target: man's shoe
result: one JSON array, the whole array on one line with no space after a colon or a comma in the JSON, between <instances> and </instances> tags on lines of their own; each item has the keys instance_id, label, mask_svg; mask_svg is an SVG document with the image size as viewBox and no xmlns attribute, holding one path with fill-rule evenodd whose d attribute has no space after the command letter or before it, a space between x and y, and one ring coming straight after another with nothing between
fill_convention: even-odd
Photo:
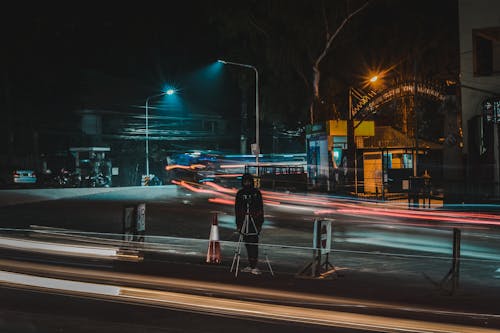
<instances>
[{"instance_id":1,"label":"man's shoe","mask_svg":"<svg viewBox=\"0 0 500 333\"><path fill-rule=\"evenodd\" d=\"M251 273L255 275L259 275L262 274L260 270L257 268L253 268L252 270L251 268Z\"/></svg>"},{"instance_id":2,"label":"man's shoe","mask_svg":"<svg viewBox=\"0 0 500 333\"><path fill-rule=\"evenodd\" d=\"M248 266L244 268L240 271L243 272L247 273L252 272L252 268L249 266Z\"/></svg>"}]
</instances>

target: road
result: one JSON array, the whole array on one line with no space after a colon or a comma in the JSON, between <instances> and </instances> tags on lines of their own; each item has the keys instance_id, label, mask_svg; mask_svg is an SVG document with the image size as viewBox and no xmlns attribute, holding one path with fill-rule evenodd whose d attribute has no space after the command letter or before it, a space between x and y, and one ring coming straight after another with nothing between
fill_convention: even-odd
<instances>
[{"instance_id":1,"label":"road","mask_svg":"<svg viewBox=\"0 0 500 333\"><path fill-rule=\"evenodd\" d=\"M410 218L406 215L398 216L399 210L335 201L336 206L326 213L316 213L325 210L321 205L326 201L313 197L304 202L286 202L276 205L276 196L267 195L265 221L261 243L270 245L265 249L279 270L291 271L300 269L311 257L312 236L314 219L323 215L333 219L333 254L331 259L336 265L356 270L417 274L425 273L437 279L447 274L453 246L453 227L461 228L462 281L496 283L498 275L500 246L500 229L497 225L468 224L464 223L456 224L431 220L436 216L431 212L422 212L423 218ZM32 225L50 226L88 233L101 233L120 236L123 232L123 212L125 206L147 202L146 223L146 239L147 243L169 244L171 248L166 250L204 256L214 213L218 214L220 240L229 242L222 245L224 258L232 258L233 248L231 243L237 240L234 230L233 206L210 201L217 194L195 192L175 186L160 186L162 187L113 189L86 195L0 207L0 217L4 228L28 229ZM76 192L80 189L67 189L68 193ZM174 248L173 243L183 245L179 248ZM490 219L494 224L499 220ZM51 199L54 195L49 191Z\"/></svg>"},{"instance_id":2,"label":"road","mask_svg":"<svg viewBox=\"0 0 500 333\"><path fill-rule=\"evenodd\" d=\"M0 271L0 281L9 288L15 288L17 292L6 294L4 307L17 309L7 312L18 312L20 307L25 313L27 305L17 300L17 293L23 294L26 288L37 298L37 293L49 293L49 304L80 303L82 299L99 300L103 302L95 304L96 308L105 308L109 302L144 306L143 311L148 311L151 307L197 313L201 316L210 315L221 318L222 323L227 317L271 323L262 330L284 331L304 326L321 331L324 327L349 329L358 332L372 331L382 332L493 332L492 330L471 325L467 318L467 314L444 310L440 311L416 307L405 307L404 312L413 319L406 318L400 314L401 308L381 302L369 302L332 296L318 295L300 292L286 292L242 285L231 285L216 283L197 282L194 293L192 280L124 273L97 271L89 269L58 267L52 265L36 264L28 265L13 261L2 260L0 264L6 271ZM83 308L79 316L89 317L93 320L97 316L91 309ZM51 328L68 325L67 319L52 324ZM54 295L65 295L67 299L53 300ZM11 270L29 270L31 275ZM67 309L61 307L61 313L70 315ZM452 318L461 323L445 323ZM192 328L192 323L183 322L183 325ZM165 322L166 327L172 328L172 322ZM496 318L487 318L495 323ZM390 313L396 316L391 319ZM85 282L80 282L75 277Z\"/></svg>"},{"instance_id":3,"label":"road","mask_svg":"<svg viewBox=\"0 0 500 333\"><path fill-rule=\"evenodd\" d=\"M461 295L466 298L476 291L478 286L492 286L492 295L498 292L498 236L496 216L475 216L447 214L442 221L432 219L440 212L416 214L407 210L355 203L334 198L311 196L306 197L283 194L264 193L266 204L266 219L261 248L261 266L265 270L264 253L268 256L276 275L273 283L280 281L279 276L293 276L311 260L312 223L317 216L334 218L333 247L334 251L330 259L341 273L335 282L360 282L359 278L378 274L381 279L373 279L382 291L389 283L387 277L394 276L406 283L405 288L410 296L415 281L426 290L433 290L432 281L438 281L449 271L452 246L452 229L459 226L462 231L462 253L464 257L460 270ZM121 239L124 206L146 202L146 238L144 247L154 244L155 252L146 254L141 270L146 273L160 273L159 266L178 261L195 265L203 262L206 253L209 230L215 211L218 217L223 260L228 265L233 256L235 236L230 192L206 188L194 190L186 187L163 186L159 187L110 189L93 193L80 193L75 197L70 193L81 189L69 189L58 197L52 192L44 196L42 192L16 193L17 197L0 192L0 216L5 233L7 228L35 230L35 225L71 229L73 237L86 237L101 237ZM359 284L355 291L346 289L345 293L353 297L377 298L382 294L373 291L373 286L368 286ZM226 268L215 275L214 279L232 283L231 276ZM294 291L301 284L285 278L284 282ZM434 294L431 303L438 305L447 301ZM184 279L193 277L176 271L167 273ZM402 300L402 295L388 295L388 300ZM68 266L79 264L75 261L59 259ZM33 261L33 255L24 253L23 261ZM137 271L137 264L129 263L128 270ZM16 313L16 307L4 310L8 313ZM451 305L459 310L466 303ZM485 304L476 311L488 311ZM339 287L331 293L343 294ZM44 236L38 233L37 240L43 240ZM269 279L270 275L266 272L262 279ZM426 295L420 296L422 302Z\"/></svg>"}]
</instances>

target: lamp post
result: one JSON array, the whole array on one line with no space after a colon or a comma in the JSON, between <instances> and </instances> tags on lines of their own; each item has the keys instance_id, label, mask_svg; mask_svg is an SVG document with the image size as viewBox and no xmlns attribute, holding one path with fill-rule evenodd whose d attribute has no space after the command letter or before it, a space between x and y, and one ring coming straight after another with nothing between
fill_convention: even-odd
<instances>
[{"instance_id":1,"label":"lamp post","mask_svg":"<svg viewBox=\"0 0 500 333\"><path fill-rule=\"evenodd\" d=\"M355 193L357 197L357 163L356 151L357 151L354 132L355 130L354 126L354 122L352 94L353 88L349 87L348 113L347 128L347 175L347 179L349 186L353 181L353 170L354 168L354 173Z\"/></svg>"},{"instance_id":2,"label":"lamp post","mask_svg":"<svg viewBox=\"0 0 500 333\"><path fill-rule=\"evenodd\" d=\"M171 95L175 94L175 90L173 89L169 89L159 94L154 95L147 97L146 101L145 102L145 140L146 170L146 176L149 177L149 123L148 116L149 104L149 100L152 98L158 97L166 95Z\"/></svg>"},{"instance_id":3,"label":"lamp post","mask_svg":"<svg viewBox=\"0 0 500 333\"><path fill-rule=\"evenodd\" d=\"M358 185L357 162L357 146L355 138L355 130L361 123L364 120L362 119L357 123L359 124L354 125L354 121L355 115L353 112L353 95L359 99L364 98L365 93L356 89L352 87L349 87L348 111L347 130L347 144L348 166L347 164L348 169L347 173L348 175L347 179L349 184L354 183L354 187L355 195L358 196ZM374 84L378 80L378 76L376 75L369 79L370 84ZM354 170L354 173L351 171Z\"/></svg>"},{"instance_id":4,"label":"lamp post","mask_svg":"<svg viewBox=\"0 0 500 333\"><path fill-rule=\"evenodd\" d=\"M256 156L257 176L259 173L259 169L258 169L260 149L259 130L259 96L258 71L256 67L252 65L245 64L227 61L222 60L218 60L219 63L233 65L253 69L255 73L255 114L256 122L255 127L256 127L255 131L256 149Z\"/></svg>"}]
</instances>

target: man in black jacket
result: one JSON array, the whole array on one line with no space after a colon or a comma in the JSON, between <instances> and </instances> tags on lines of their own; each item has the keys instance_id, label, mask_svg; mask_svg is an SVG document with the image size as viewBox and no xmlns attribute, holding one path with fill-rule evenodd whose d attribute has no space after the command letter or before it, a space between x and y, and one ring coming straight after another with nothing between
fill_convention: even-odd
<instances>
[{"instance_id":1,"label":"man in black jacket","mask_svg":"<svg viewBox=\"0 0 500 333\"><path fill-rule=\"evenodd\" d=\"M248 173L245 173L242 178L242 184L243 188L238 191L236 195L235 206L236 225L239 233L243 235L248 257L248 266L241 271L246 272L250 272L254 274L261 274L259 269L256 267L258 262L258 247L259 235L264 221L263 202L261 193L258 189L254 187L254 180L252 175Z\"/></svg>"}]
</instances>

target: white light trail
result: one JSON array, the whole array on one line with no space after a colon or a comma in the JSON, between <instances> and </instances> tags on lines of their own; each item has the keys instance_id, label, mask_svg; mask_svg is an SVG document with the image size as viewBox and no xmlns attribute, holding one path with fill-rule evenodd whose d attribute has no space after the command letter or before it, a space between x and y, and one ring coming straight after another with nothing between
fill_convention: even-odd
<instances>
[{"instance_id":1,"label":"white light trail","mask_svg":"<svg viewBox=\"0 0 500 333\"><path fill-rule=\"evenodd\" d=\"M79 296L85 295L108 300L114 300L179 309L194 310L217 315L225 315L308 324L356 329L379 332L430 332L453 333L458 332L481 333L491 333L499 331L493 329L455 324L440 323L398 318L398 319L380 316L310 308L263 303L254 301L246 301L209 296L204 296L175 292L161 291L148 289L123 287L105 284L81 282L0 271L0 283L23 288L31 287Z\"/></svg>"},{"instance_id":2,"label":"white light trail","mask_svg":"<svg viewBox=\"0 0 500 333\"><path fill-rule=\"evenodd\" d=\"M28 240L23 240L12 238L0 237L0 248L3 248L36 252L52 253L65 255L88 256L92 256L113 259L117 257L118 253L118 248L111 248L92 246L82 246L61 244Z\"/></svg>"}]
</instances>

